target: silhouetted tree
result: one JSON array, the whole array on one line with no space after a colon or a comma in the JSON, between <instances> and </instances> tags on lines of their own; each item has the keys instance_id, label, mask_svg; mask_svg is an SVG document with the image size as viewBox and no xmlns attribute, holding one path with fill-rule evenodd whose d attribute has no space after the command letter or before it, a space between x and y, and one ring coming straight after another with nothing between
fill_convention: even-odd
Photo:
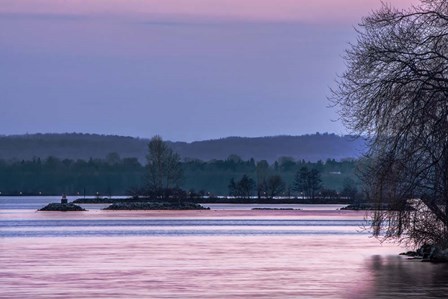
<instances>
[{"instance_id":1,"label":"silhouetted tree","mask_svg":"<svg viewBox=\"0 0 448 299\"><path fill-rule=\"evenodd\" d=\"M306 166L300 168L297 172L295 176L294 185L294 191L298 192L303 193L304 197L314 199L318 193L321 188L321 180L320 173L317 169L313 169L309 170Z\"/></svg>"},{"instance_id":2,"label":"silhouetted tree","mask_svg":"<svg viewBox=\"0 0 448 299\"><path fill-rule=\"evenodd\" d=\"M268 196L272 199L273 198L282 194L285 190L285 184L281 176L277 175L271 175L267 180L267 182L266 187Z\"/></svg>"},{"instance_id":3,"label":"silhouetted tree","mask_svg":"<svg viewBox=\"0 0 448 299\"><path fill-rule=\"evenodd\" d=\"M267 178L269 170L269 165L267 161L265 160L261 160L256 164L256 168L257 188L257 196L259 199L267 194Z\"/></svg>"},{"instance_id":4,"label":"silhouetted tree","mask_svg":"<svg viewBox=\"0 0 448 299\"><path fill-rule=\"evenodd\" d=\"M296 173L294 180L293 190L298 192L304 196L306 197L308 196L307 192L308 188L308 168L304 166L299 169Z\"/></svg>"},{"instance_id":5,"label":"silhouetted tree","mask_svg":"<svg viewBox=\"0 0 448 299\"><path fill-rule=\"evenodd\" d=\"M234 179L235 178L231 178L231 179L228 185L229 195L232 196L237 196L237 185Z\"/></svg>"},{"instance_id":6,"label":"silhouetted tree","mask_svg":"<svg viewBox=\"0 0 448 299\"><path fill-rule=\"evenodd\" d=\"M180 162L180 158L178 154L173 152L163 140L160 136L156 135L150 141L148 145L147 165L148 171L148 188L150 193L155 195L162 196L167 195L167 189L178 188L179 185L183 177L183 173Z\"/></svg>"},{"instance_id":7,"label":"silhouetted tree","mask_svg":"<svg viewBox=\"0 0 448 299\"><path fill-rule=\"evenodd\" d=\"M255 181L251 178L246 175L242 175L244 176L237 182L232 178L230 181L228 186L229 190L229 194L232 196L236 196L236 197L249 199L255 187Z\"/></svg>"},{"instance_id":8,"label":"silhouetted tree","mask_svg":"<svg viewBox=\"0 0 448 299\"><path fill-rule=\"evenodd\" d=\"M317 169L311 169L311 171L309 173L309 185L311 197L311 199L314 199L322 187L321 182L322 182L321 178L320 173Z\"/></svg>"},{"instance_id":9,"label":"silhouetted tree","mask_svg":"<svg viewBox=\"0 0 448 299\"><path fill-rule=\"evenodd\" d=\"M364 180L370 199L377 202L378 206L389 205L391 211L376 211L373 215L373 222L374 235L379 236L384 232L385 237L409 241L417 245L427 242L448 246L448 0L426 0L408 10L401 11L384 4L382 8L363 19L357 41L346 53L347 70L342 76L339 82L339 88L333 92L333 102L340 107L340 113L345 125L359 135L367 136L371 143L369 154L371 161L364 173Z\"/></svg>"},{"instance_id":10,"label":"silhouetted tree","mask_svg":"<svg viewBox=\"0 0 448 299\"><path fill-rule=\"evenodd\" d=\"M255 187L255 181L251 178L246 175L244 175L238 183L237 188L238 192L237 190L239 196L245 198L250 198L251 194Z\"/></svg>"},{"instance_id":11,"label":"silhouetted tree","mask_svg":"<svg viewBox=\"0 0 448 299\"><path fill-rule=\"evenodd\" d=\"M348 198L351 201L357 200L358 190L355 183L353 179L349 178L346 178L343 183L343 188L341 192L341 196L344 197Z\"/></svg>"},{"instance_id":12,"label":"silhouetted tree","mask_svg":"<svg viewBox=\"0 0 448 299\"><path fill-rule=\"evenodd\" d=\"M280 157L278 160L279 164L279 168L283 171L292 171L296 168L296 164L294 159L291 157Z\"/></svg>"}]
</instances>

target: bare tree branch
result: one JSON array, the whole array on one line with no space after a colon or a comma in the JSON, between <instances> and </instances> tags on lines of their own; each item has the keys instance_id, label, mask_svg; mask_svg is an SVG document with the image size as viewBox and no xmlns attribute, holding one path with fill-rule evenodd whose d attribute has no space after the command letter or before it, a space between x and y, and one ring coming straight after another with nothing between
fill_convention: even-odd
<instances>
[{"instance_id":1,"label":"bare tree branch","mask_svg":"<svg viewBox=\"0 0 448 299\"><path fill-rule=\"evenodd\" d=\"M379 207L386 205L390 206L390 211L376 211L373 215L372 227L375 235L383 235L387 238L405 239L416 244L430 242L448 245L448 25L448 0L422 0L420 5L401 11L383 3L382 8L363 19L357 31L358 35L357 41L346 52L347 71L340 76L337 89L333 90L331 100L334 105L339 107L339 113L344 124L356 134L367 136L371 143L371 147L367 156L371 160L364 171L366 189L370 198L374 199Z\"/></svg>"}]
</instances>

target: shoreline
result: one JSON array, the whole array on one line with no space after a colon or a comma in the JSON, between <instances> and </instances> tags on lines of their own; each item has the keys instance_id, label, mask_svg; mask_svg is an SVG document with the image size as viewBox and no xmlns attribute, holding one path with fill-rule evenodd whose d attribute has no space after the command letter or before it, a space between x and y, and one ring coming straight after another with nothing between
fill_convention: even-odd
<instances>
[{"instance_id":1,"label":"shoreline","mask_svg":"<svg viewBox=\"0 0 448 299\"><path fill-rule=\"evenodd\" d=\"M351 205L350 200L342 199L315 199L289 198L271 199L267 198L255 199L225 198L218 198L214 197L204 198L192 198L172 199L162 199L143 197L112 198L104 197L97 198L95 197L89 197L87 198L78 198L72 201L76 204L104 204L140 202L158 202L162 201L167 202L190 202L200 204L276 204L320 204L324 205L328 204Z\"/></svg>"}]
</instances>

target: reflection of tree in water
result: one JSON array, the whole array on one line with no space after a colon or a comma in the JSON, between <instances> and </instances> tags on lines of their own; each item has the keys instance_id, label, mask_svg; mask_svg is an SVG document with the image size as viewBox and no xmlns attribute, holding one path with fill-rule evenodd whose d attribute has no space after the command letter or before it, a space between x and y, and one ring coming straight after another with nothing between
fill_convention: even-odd
<instances>
[{"instance_id":1,"label":"reflection of tree in water","mask_svg":"<svg viewBox=\"0 0 448 299\"><path fill-rule=\"evenodd\" d=\"M372 287L370 297L375 298L401 298L405 297L422 298L446 298L448 293L448 264L442 264L423 263L418 260L412 261L401 257L395 256L384 257L382 256L373 256L368 262L368 268L372 282Z\"/></svg>"}]
</instances>

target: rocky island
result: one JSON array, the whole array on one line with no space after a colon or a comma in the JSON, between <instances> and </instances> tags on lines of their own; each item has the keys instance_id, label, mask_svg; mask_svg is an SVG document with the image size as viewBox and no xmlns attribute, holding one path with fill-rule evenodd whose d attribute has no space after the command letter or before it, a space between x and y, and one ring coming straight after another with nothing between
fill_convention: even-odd
<instances>
[{"instance_id":1,"label":"rocky island","mask_svg":"<svg viewBox=\"0 0 448 299\"><path fill-rule=\"evenodd\" d=\"M71 211L85 211L87 210L75 204L71 203L49 203L49 204L42 208L37 211L60 211L64 212Z\"/></svg>"},{"instance_id":2,"label":"rocky island","mask_svg":"<svg viewBox=\"0 0 448 299\"><path fill-rule=\"evenodd\" d=\"M44 207L38 210L39 211L60 211L64 212L71 211L85 211L87 210L73 203L69 203L67 198L65 194L63 194L60 203L50 203L48 204Z\"/></svg>"},{"instance_id":3,"label":"rocky island","mask_svg":"<svg viewBox=\"0 0 448 299\"><path fill-rule=\"evenodd\" d=\"M116 202L105 208L102 210L208 210L210 209L198 204L189 202Z\"/></svg>"}]
</instances>

